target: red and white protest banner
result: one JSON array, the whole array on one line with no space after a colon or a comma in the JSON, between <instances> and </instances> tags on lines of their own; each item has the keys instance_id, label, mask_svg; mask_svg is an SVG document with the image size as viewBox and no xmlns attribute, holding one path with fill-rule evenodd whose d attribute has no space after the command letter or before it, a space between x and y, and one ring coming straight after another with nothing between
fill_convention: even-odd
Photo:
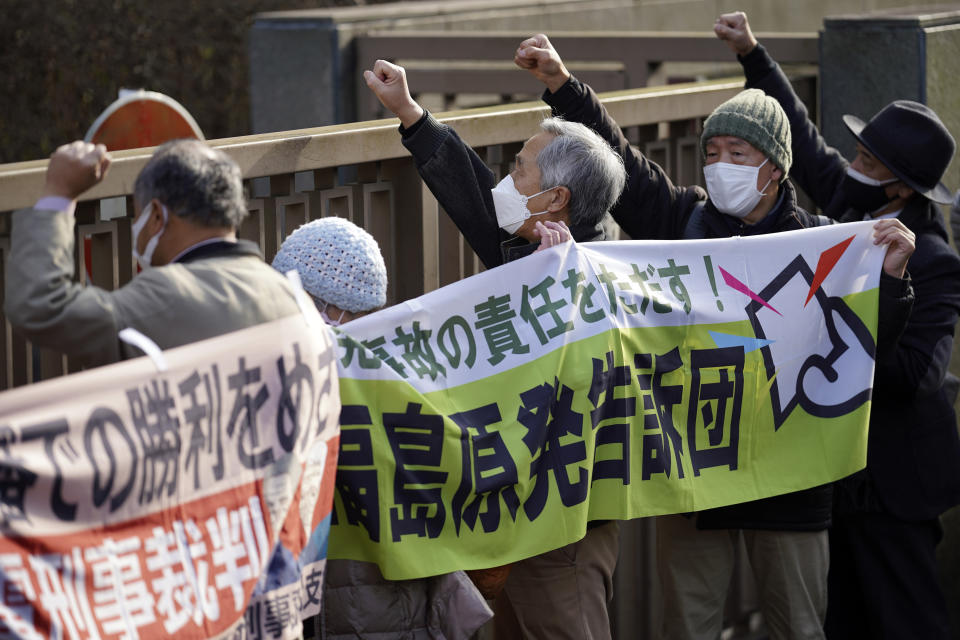
<instances>
[{"instance_id":1,"label":"red and white protest banner","mask_svg":"<svg viewBox=\"0 0 960 640\"><path fill-rule=\"evenodd\" d=\"M339 438L339 391L331 332L298 315L165 352L166 370L160 371L150 358L140 358L0 394L0 605L0 637L96 639L244 637L291 638L301 636L301 620L319 612Z\"/></svg>"}]
</instances>

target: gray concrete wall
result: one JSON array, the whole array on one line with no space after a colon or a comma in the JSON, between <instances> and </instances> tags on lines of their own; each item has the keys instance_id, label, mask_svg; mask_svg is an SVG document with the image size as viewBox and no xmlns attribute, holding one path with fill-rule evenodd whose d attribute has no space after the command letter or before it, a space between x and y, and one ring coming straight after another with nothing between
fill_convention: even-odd
<instances>
[{"instance_id":1,"label":"gray concrete wall","mask_svg":"<svg viewBox=\"0 0 960 640\"><path fill-rule=\"evenodd\" d=\"M513 0L449 0L445 2L416 2L355 8L263 13L258 15L250 32L251 123L254 134L351 121L358 84L358 70L354 69L352 39L357 34L372 31L461 30L481 31L500 30L520 30L532 33L571 30L588 31L637 30L650 31L677 30L709 32L717 14L738 9L746 10L756 31L817 31L827 13L862 12L905 4L900 0L812 0L797 4L768 0L529 0L521 4Z\"/></svg>"},{"instance_id":2,"label":"gray concrete wall","mask_svg":"<svg viewBox=\"0 0 960 640\"><path fill-rule=\"evenodd\" d=\"M336 98L338 91L335 71L340 65L338 59L338 31L336 23L328 17L319 17L292 21L257 21L250 32L249 58L251 82L250 100L252 133L262 133L326 125L342 121L341 106Z\"/></svg>"},{"instance_id":3,"label":"gray concrete wall","mask_svg":"<svg viewBox=\"0 0 960 640\"><path fill-rule=\"evenodd\" d=\"M926 49L925 84L926 103L935 110L955 137L960 141L960 84L957 79L960 75L960 5L957 5L958 11L954 24L923 28ZM943 181L954 190L960 188L960 164L955 157ZM960 603L960 596L955 602Z\"/></svg>"},{"instance_id":4,"label":"gray concrete wall","mask_svg":"<svg viewBox=\"0 0 960 640\"><path fill-rule=\"evenodd\" d=\"M585 0L577 3L552 3L548 10L525 3L522 9L514 7L508 12L501 8L460 12L395 21L391 28L402 30L431 29L455 30L468 29L494 30L498 29L563 30L641 30L654 31L677 30L710 30L715 17L725 12L741 10L747 12L755 30L796 32L820 30L824 16L842 13L864 13L879 9L911 5L903 0L805 0L801 2L778 2L770 0Z\"/></svg>"},{"instance_id":5,"label":"gray concrete wall","mask_svg":"<svg viewBox=\"0 0 960 640\"><path fill-rule=\"evenodd\" d=\"M622 22L633 8L632 0L607 0L596 2L577 0L529 0L520 8L514 0L455 0L444 2L417 2L344 9L330 9L264 13L257 16L250 33L251 126L254 134L352 121L359 70L354 69L353 36L370 31L431 29L435 30L470 29L604 29Z\"/></svg>"}]
</instances>

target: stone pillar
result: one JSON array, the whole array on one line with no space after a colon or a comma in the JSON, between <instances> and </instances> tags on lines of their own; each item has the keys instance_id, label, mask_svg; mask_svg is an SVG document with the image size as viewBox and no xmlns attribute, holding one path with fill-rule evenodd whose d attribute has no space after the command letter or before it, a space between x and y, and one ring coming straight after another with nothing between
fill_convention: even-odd
<instances>
[{"instance_id":1,"label":"stone pillar","mask_svg":"<svg viewBox=\"0 0 960 640\"><path fill-rule=\"evenodd\" d=\"M306 11L259 15L250 32L249 46L251 117L252 133L260 133L322 126L340 122L342 84L337 77L340 66L337 62L339 54L337 25L330 17L303 15Z\"/></svg>"},{"instance_id":2,"label":"stone pillar","mask_svg":"<svg viewBox=\"0 0 960 640\"><path fill-rule=\"evenodd\" d=\"M845 157L852 159L855 147L854 140L840 119L843 114L849 113L867 120L894 99L909 99L926 104L937 112L956 139L960 140L960 87L956 80L960 65L960 3L951 7L942 5L927 10L923 7L911 7L874 12L865 15L829 17L824 20L820 56L821 102L821 131L829 143L841 150ZM954 161L944 177L945 184L954 190L960 185L960 162Z\"/></svg>"}]
</instances>

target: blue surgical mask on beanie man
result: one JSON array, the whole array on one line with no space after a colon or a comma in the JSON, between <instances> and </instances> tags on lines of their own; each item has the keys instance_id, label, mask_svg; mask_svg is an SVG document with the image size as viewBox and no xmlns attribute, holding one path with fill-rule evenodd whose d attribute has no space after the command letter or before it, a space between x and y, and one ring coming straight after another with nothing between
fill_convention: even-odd
<instances>
[{"instance_id":1,"label":"blue surgical mask on beanie man","mask_svg":"<svg viewBox=\"0 0 960 640\"><path fill-rule=\"evenodd\" d=\"M355 313L372 311L386 304L387 272L377 241L365 230L342 218L328 217L309 222L299 227L284 241L272 262L274 268L284 273L292 269L298 271L304 290L323 304L322 312L326 317L326 304L331 304L344 311ZM324 317L330 325L332 318Z\"/></svg>"}]
</instances>

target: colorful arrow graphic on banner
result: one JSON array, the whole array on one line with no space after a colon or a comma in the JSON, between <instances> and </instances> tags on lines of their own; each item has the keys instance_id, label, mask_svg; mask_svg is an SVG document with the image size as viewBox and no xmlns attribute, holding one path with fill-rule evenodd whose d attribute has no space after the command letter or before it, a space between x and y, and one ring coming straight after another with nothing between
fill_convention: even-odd
<instances>
[{"instance_id":1,"label":"colorful arrow graphic on banner","mask_svg":"<svg viewBox=\"0 0 960 640\"><path fill-rule=\"evenodd\" d=\"M823 282L835 266L855 236L851 236L842 242L822 252L819 258L815 274L807 297L804 306L810 301Z\"/></svg>"},{"instance_id":2,"label":"colorful arrow graphic on banner","mask_svg":"<svg viewBox=\"0 0 960 640\"><path fill-rule=\"evenodd\" d=\"M717 347L721 348L742 346L745 353L748 353L774 343L774 340L762 339L731 334L727 334L713 331L709 331L710 335Z\"/></svg>"},{"instance_id":3,"label":"colorful arrow graphic on banner","mask_svg":"<svg viewBox=\"0 0 960 640\"><path fill-rule=\"evenodd\" d=\"M725 283L734 289L748 296L752 299L773 311L782 317L782 314L774 308L746 285L733 276L721 267L718 266Z\"/></svg>"}]
</instances>

